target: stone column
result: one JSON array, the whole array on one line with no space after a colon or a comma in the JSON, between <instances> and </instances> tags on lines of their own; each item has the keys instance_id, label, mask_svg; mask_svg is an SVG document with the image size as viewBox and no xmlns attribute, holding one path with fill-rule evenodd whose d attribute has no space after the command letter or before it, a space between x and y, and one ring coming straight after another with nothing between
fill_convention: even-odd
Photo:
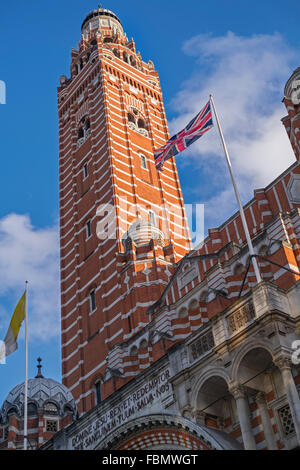
<instances>
[{"instance_id":1,"label":"stone column","mask_svg":"<svg viewBox=\"0 0 300 470\"><path fill-rule=\"evenodd\" d=\"M197 410L195 413L195 420L197 424L201 426L205 426L206 414L204 412L200 411Z\"/></svg>"},{"instance_id":2,"label":"stone column","mask_svg":"<svg viewBox=\"0 0 300 470\"><path fill-rule=\"evenodd\" d=\"M256 450L256 445L252 430L251 422L250 417L250 412L246 396L246 391L245 387L239 385L231 388L230 392L233 396L235 398L242 435L245 450Z\"/></svg>"},{"instance_id":3,"label":"stone column","mask_svg":"<svg viewBox=\"0 0 300 470\"><path fill-rule=\"evenodd\" d=\"M287 357L280 357L274 361L276 366L279 368L283 382L288 401L296 431L298 443L300 446L300 401L299 396L294 380L291 369L291 360Z\"/></svg>"},{"instance_id":4,"label":"stone column","mask_svg":"<svg viewBox=\"0 0 300 470\"><path fill-rule=\"evenodd\" d=\"M266 442L267 444L268 450L278 450L271 421L270 418L267 404L265 396L265 394L261 392L259 392L256 396L256 403L257 403L261 418Z\"/></svg>"}]
</instances>

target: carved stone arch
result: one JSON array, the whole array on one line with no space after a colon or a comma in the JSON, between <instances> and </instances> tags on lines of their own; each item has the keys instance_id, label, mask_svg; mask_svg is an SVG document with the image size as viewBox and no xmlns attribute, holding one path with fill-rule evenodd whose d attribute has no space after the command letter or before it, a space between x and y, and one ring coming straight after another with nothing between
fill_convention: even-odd
<instances>
[{"instance_id":1,"label":"carved stone arch","mask_svg":"<svg viewBox=\"0 0 300 470\"><path fill-rule=\"evenodd\" d=\"M19 406L18 406L15 404L11 404L7 409L5 412L6 420L8 420L9 415L14 414L20 415L21 414Z\"/></svg>"},{"instance_id":2,"label":"carved stone arch","mask_svg":"<svg viewBox=\"0 0 300 470\"><path fill-rule=\"evenodd\" d=\"M211 378L215 377L219 377L223 379L226 383L228 387L231 382L231 378L230 376L224 368L220 367L213 367L209 369L208 369L201 374L200 375L196 380L191 391L191 406L196 409L197 405L197 398L200 391L205 382Z\"/></svg>"},{"instance_id":3,"label":"carved stone arch","mask_svg":"<svg viewBox=\"0 0 300 470\"><path fill-rule=\"evenodd\" d=\"M247 340L243 344L233 357L231 372L232 382L238 382L238 373L240 365L245 356L250 352L255 349L263 349L267 351L270 355L274 362L274 355L273 346L271 342L265 338L263 339L257 337Z\"/></svg>"},{"instance_id":4,"label":"carved stone arch","mask_svg":"<svg viewBox=\"0 0 300 470\"><path fill-rule=\"evenodd\" d=\"M168 449L173 450L185 450L189 449L198 450L234 450L241 449L241 445L234 439L220 431L205 428L186 418L169 414L155 414L139 417L131 420L116 428L103 439L95 445L95 450L128 450L134 448L140 450ZM172 435L173 444L170 444L170 432Z\"/></svg>"}]
</instances>

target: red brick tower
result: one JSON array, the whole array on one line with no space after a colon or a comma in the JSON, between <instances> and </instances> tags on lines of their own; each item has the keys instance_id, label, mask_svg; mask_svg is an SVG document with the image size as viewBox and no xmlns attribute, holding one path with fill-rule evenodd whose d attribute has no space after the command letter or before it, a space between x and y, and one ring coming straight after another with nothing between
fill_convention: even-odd
<instances>
[{"instance_id":1,"label":"red brick tower","mask_svg":"<svg viewBox=\"0 0 300 470\"><path fill-rule=\"evenodd\" d=\"M167 161L163 174L158 174L154 166L153 151L163 145L169 136L159 79L152 62L144 63L132 39L128 41L120 21L110 10L98 9L88 15L82 25L82 37L77 50L72 49L71 78L61 77L58 92L60 167L60 233L61 255L61 302L63 383L73 392L80 414L89 410L101 400L126 383L134 374L124 370L118 345L122 344L148 324L147 309L162 293L172 274L172 265L184 256L191 248L180 185L174 159Z\"/></svg>"}]
</instances>

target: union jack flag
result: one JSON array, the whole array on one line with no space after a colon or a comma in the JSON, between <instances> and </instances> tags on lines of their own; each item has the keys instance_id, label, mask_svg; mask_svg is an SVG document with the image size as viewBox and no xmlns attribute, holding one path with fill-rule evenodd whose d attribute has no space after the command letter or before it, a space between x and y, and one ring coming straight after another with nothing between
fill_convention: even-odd
<instances>
[{"instance_id":1,"label":"union jack flag","mask_svg":"<svg viewBox=\"0 0 300 470\"><path fill-rule=\"evenodd\" d=\"M163 166L166 161L184 150L201 137L206 132L213 127L212 114L209 100L204 107L192 121L180 132L175 135L162 147L154 152L155 162L157 170L162 171Z\"/></svg>"}]
</instances>

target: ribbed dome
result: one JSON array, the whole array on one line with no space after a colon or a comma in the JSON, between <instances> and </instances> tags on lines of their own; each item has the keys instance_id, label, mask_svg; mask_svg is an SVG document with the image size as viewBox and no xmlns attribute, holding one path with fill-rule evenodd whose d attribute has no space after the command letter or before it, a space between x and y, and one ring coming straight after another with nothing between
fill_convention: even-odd
<instances>
[{"instance_id":1,"label":"ribbed dome","mask_svg":"<svg viewBox=\"0 0 300 470\"><path fill-rule=\"evenodd\" d=\"M110 18L117 21L119 24L123 32L122 24L119 18L111 11L107 9L101 8L97 8L99 9L94 10L90 13L89 13L85 19L82 24L81 30L83 30L87 24L88 23L92 20L99 17Z\"/></svg>"},{"instance_id":2,"label":"ribbed dome","mask_svg":"<svg viewBox=\"0 0 300 470\"><path fill-rule=\"evenodd\" d=\"M70 391L62 384L50 378L38 377L33 379L28 379L28 403L34 403L39 409L43 409L46 403L49 402L53 403L57 406L59 415L63 415L66 411L66 406L69 411L72 411L74 416L76 416L77 409L74 399ZM24 392L25 388L23 382L12 389L5 399L1 410L2 420L6 421L7 414L11 409L15 409L20 416L23 414L24 404Z\"/></svg>"},{"instance_id":3,"label":"ribbed dome","mask_svg":"<svg viewBox=\"0 0 300 470\"><path fill-rule=\"evenodd\" d=\"M130 227L125 235L124 235L123 239L124 243L129 236L136 246L139 246L150 242L151 239L155 239L159 241L161 245L163 245L164 239L164 235L162 231L152 224L146 221L141 219L137 219Z\"/></svg>"}]
</instances>

